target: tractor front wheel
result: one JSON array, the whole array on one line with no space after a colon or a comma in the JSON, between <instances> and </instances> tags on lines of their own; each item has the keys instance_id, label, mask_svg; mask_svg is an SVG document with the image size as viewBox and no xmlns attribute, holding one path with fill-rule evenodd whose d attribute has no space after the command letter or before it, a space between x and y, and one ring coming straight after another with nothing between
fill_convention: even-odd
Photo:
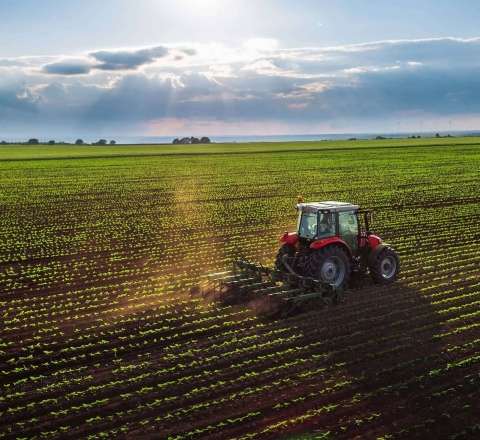
<instances>
[{"instance_id":1,"label":"tractor front wheel","mask_svg":"<svg viewBox=\"0 0 480 440\"><path fill-rule=\"evenodd\" d=\"M371 276L375 283L380 284L389 284L396 280L400 266L398 256L394 250L388 247L385 247L379 252L370 257L369 266Z\"/></svg>"},{"instance_id":2,"label":"tractor front wheel","mask_svg":"<svg viewBox=\"0 0 480 440\"><path fill-rule=\"evenodd\" d=\"M351 264L350 259L345 250L339 246L331 245L313 252L310 256L307 266L308 266L308 275L313 278L323 281L331 285L335 288L340 289L344 288L348 283L351 273Z\"/></svg>"}]
</instances>

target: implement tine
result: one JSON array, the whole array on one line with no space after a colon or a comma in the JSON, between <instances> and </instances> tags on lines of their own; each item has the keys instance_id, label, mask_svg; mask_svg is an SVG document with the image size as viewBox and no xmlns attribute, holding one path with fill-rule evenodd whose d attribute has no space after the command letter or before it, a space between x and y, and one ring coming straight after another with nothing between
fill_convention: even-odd
<instances>
[{"instance_id":1,"label":"implement tine","mask_svg":"<svg viewBox=\"0 0 480 440\"><path fill-rule=\"evenodd\" d=\"M310 300L319 299L325 304L331 304L341 301L342 293L332 285L311 277L299 275L292 270L288 272L279 271L275 268L266 266L243 259L237 259L232 262L233 271L213 273L206 277L212 288L207 290L207 294L228 304L233 304L245 301L253 301L254 306L257 311L268 309L281 309L285 312L297 310Z\"/></svg>"}]
</instances>

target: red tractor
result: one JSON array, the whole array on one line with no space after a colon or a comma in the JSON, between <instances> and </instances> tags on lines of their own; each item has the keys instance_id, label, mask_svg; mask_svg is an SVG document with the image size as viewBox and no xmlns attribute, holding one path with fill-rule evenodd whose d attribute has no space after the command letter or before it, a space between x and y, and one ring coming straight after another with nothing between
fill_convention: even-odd
<instances>
[{"instance_id":1,"label":"red tractor","mask_svg":"<svg viewBox=\"0 0 480 440\"><path fill-rule=\"evenodd\" d=\"M395 281L400 267L398 255L389 245L383 242L381 238L371 232L369 226L371 216L368 210L360 210L358 205L333 201L297 204L298 216L297 231L292 233L285 232L280 240L282 244L276 258L275 269L280 272L286 272L315 279L327 283L333 287L342 289L347 285L353 272L367 273L367 269L375 283L388 284Z\"/></svg>"},{"instance_id":2,"label":"red tractor","mask_svg":"<svg viewBox=\"0 0 480 440\"><path fill-rule=\"evenodd\" d=\"M193 288L192 293L199 292L230 302L249 300L253 298L261 299L267 314L281 313L285 315L312 301L320 300L327 305L340 302L353 273L369 273L376 283L385 284L391 283L396 279L400 266L398 256L394 250L377 236L371 233L369 226L371 216L369 212L349 203L326 201L328 202L297 203L298 216L297 231L293 233L285 232L280 240L282 244L276 257L275 266L269 267L243 259L234 260L233 271L219 272L207 275L204 289L197 287Z\"/></svg>"}]
</instances>

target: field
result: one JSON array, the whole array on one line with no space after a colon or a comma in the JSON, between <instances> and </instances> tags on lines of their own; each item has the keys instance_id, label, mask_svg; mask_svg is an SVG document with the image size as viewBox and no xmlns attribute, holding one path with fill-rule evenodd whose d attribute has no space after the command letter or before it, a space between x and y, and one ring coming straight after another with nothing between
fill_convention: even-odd
<instances>
[{"instance_id":1,"label":"field","mask_svg":"<svg viewBox=\"0 0 480 440\"><path fill-rule=\"evenodd\" d=\"M249 439L436 438L458 439L480 437L480 138L473 138L429 139L192 146L122 146L110 147L4 146L0 151L0 438L72 438ZM373 230L396 248L403 262L400 280L391 287L376 286L367 280L362 288L351 290L343 304L314 308L286 319L265 319L247 305L226 306L188 293L206 273L226 269L237 253L265 263L272 263L282 231L295 228L295 204L298 193L308 200L347 200L375 210Z\"/></svg>"}]
</instances>

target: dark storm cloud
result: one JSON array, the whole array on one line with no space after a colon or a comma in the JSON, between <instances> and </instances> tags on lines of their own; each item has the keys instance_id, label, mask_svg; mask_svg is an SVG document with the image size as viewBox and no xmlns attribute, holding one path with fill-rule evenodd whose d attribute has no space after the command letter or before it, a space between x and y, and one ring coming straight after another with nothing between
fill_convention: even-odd
<instances>
[{"instance_id":1,"label":"dark storm cloud","mask_svg":"<svg viewBox=\"0 0 480 440\"><path fill-rule=\"evenodd\" d=\"M42 72L49 74L70 76L75 75L85 75L95 70L106 71L123 71L134 70L142 66L150 64L161 58L166 57L172 53L178 59L182 59L186 56L192 56L196 54L196 50L192 48L170 49L163 46L154 47L132 50L102 50L91 52L86 58L74 60L65 59L49 63L42 66ZM3 65L14 65L15 60L0 60L0 67ZM17 65L21 61L16 61Z\"/></svg>"},{"instance_id":2,"label":"dark storm cloud","mask_svg":"<svg viewBox=\"0 0 480 440\"><path fill-rule=\"evenodd\" d=\"M90 53L90 56L100 63L95 65L95 68L103 70L130 70L135 69L143 65L151 63L160 58L167 56L170 52L168 48L161 46L156 47L136 50L109 51L105 50Z\"/></svg>"},{"instance_id":3,"label":"dark storm cloud","mask_svg":"<svg viewBox=\"0 0 480 440\"><path fill-rule=\"evenodd\" d=\"M90 119L112 121L112 120L131 121L137 122L146 119L165 116L167 107L171 100L174 92L174 89L170 80L164 80L156 78L149 78L143 74L131 74L125 76L121 79L111 88L100 93L98 97L85 111L84 119L87 124Z\"/></svg>"},{"instance_id":4,"label":"dark storm cloud","mask_svg":"<svg viewBox=\"0 0 480 440\"><path fill-rule=\"evenodd\" d=\"M14 129L19 122L25 125L30 125L38 116L38 97L32 94L22 81L4 77L0 77L0 133L4 133L8 130Z\"/></svg>"},{"instance_id":5,"label":"dark storm cloud","mask_svg":"<svg viewBox=\"0 0 480 440\"><path fill-rule=\"evenodd\" d=\"M368 72L362 73L355 76L355 81L350 84L333 85L320 92L313 95L308 99L306 107L296 109L290 114L298 118L314 119L318 117L332 119L337 117L366 118L381 118L413 112L422 112L437 115L454 115L480 113L480 80L475 70L466 69L461 71L445 70L433 70L426 67L416 69L396 69L392 71Z\"/></svg>"},{"instance_id":6,"label":"dark storm cloud","mask_svg":"<svg viewBox=\"0 0 480 440\"><path fill-rule=\"evenodd\" d=\"M30 112L34 111L36 107L36 103L34 99L27 93L23 90L21 90L22 96L14 90L10 90L0 89L0 111L5 112L10 111L14 111L19 113L26 112Z\"/></svg>"},{"instance_id":7,"label":"dark storm cloud","mask_svg":"<svg viewBox=\"0 0 480 440\"><path fill-rule=\"evenodd\" d=\"M88 74L93 66L83 61L61 61L44 65L42 69L44 73L59 75L77 75Z\"/></svg>"}]
</instances>

